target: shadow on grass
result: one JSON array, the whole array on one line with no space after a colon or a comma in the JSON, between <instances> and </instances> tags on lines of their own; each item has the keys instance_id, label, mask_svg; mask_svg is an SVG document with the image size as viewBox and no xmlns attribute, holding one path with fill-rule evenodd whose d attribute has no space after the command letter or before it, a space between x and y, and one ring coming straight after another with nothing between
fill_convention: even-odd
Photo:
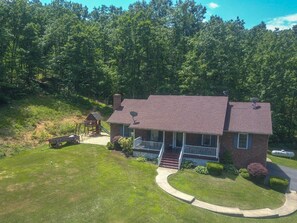
<instances>
[{"instance_id":1,"label":"shadow on grass","mask_svg":"<svg viewBox=\"0 0 297 223\"><path fill-rule=\"evenodd\" d=\"M62 145L55 147L53 147L49 145L49 149L59 150L65 148L69 147L70 146L77 145L80 143L73 143L66 142L62 143Z\"/></svg>"},{"instance_id":2,"label":"shadow on grass","mask_svg":"<svg viewBox=\"0 0 297 223\"><path fill-rule=\"evenodd\" d=\"M290 189L291 179L277 164L271 162L267 162L267 166L266 166L269 172L268 173L267 177L265 179L265 184L268 185L269 185L269 181L270 177L278 177L287 179L289 181L288 190Z\"/></svg>"}]
</instances>

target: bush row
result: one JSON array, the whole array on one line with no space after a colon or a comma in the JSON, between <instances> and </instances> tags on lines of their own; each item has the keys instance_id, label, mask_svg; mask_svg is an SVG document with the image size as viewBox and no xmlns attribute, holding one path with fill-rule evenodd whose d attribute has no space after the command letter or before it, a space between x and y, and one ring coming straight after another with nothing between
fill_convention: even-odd
<instances>
[{"instance_id":1,"label":"bush row","mask_svg":"<svg viewBox=\"0 0 297 223\"><path fill-rule=\"evenodd\" d=\"M133 140L130 136L130 138L127 138L119 136L115 136L112 140L112 142L108 142L107 145L107 149L112 150L122 151L126 156L131 156L133 153L133 147L132 149L133 144Z\"/></svg>"}]
</instances>

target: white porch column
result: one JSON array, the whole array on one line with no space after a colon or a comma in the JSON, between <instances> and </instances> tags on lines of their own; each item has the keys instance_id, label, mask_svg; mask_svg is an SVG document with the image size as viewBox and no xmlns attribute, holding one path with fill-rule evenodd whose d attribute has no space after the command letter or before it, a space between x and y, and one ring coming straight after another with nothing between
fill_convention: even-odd
<instances>
[{"instance_id":1,"label":"white porch column","mask_svg":"<svg viewBox=\"0 0 297 223\"><path fill-rule=\"evenodd\" d=\"M183 133L183 137L182 148L183 146L183 149L186 144L186 133Z\"/></svg>"},{"instance_id":2,"label":"white porch column","mask_svg":"<svg viewBox=\"0 0 297 223\"><path fill-rule=\"evenodd\" d=\"M217 139L217 145L216 154L216 158L220 157L219 156L219 152L220 144L219 137L220 137L218 134Z\"/></svg>"},{"instance_id":3,"label":"white porch column","mask_svg":"<svg viewBox=\"0 0 297 223\"><path fill-rule=\"evenodd\" d=\"M135 129L133 129L133 138L132 136L133 142L133 148L135 148L135 141L136 137L135 134Z\"/></svg>"}]
</instances>

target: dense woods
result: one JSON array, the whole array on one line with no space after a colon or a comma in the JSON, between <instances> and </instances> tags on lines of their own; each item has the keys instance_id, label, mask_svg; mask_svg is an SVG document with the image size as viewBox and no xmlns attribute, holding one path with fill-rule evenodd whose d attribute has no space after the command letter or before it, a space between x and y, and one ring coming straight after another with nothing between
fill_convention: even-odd
<instances>
[{"instance_id":1,"label":"dense woods","mask_svg":"<svg viewBox=\"0 0 297 223\"><path fill-rule=\"evenodd\" d=\"M120 92L126 97L135 98L142 98L152 94L222 95L222 91L228 91L231 100L249 101L251 97L257 97L262 101L272 102L274 129L273 142L294 142L297 128L297 26L289 30L267 30L266 25L262 23L250 29L245 29L243 20L237 19L225 22L219 16L212 16L208 21L204 21L206 8L192 0L179 0L174 5L172 0L156 0L136 2L126 10L112 6L99 6L93 9L88 9L80 4L57 0L48 5L41 4L39 0L0 0L0 103L4 104L13 99L39 93L56 94L66 96L77 94L93 98L110 101L113 93Z\"/></svg>"}]
</instances>

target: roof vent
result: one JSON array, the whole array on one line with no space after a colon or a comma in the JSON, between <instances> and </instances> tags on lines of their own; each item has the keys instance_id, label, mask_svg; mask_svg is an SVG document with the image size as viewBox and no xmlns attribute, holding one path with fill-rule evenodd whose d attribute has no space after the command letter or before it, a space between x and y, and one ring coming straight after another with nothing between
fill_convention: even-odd
<instances>
[{"instance_id":1,"label":"roof vent","mask_svg":"<svg viewBox=\"0 0 297 223\"><path fill-rule=\"evenodd\" d=\"M260 100L258 98L254 97L249 100L251 100L253 109L258 109L257 102Z\"/></svg>"}]
</instances>

